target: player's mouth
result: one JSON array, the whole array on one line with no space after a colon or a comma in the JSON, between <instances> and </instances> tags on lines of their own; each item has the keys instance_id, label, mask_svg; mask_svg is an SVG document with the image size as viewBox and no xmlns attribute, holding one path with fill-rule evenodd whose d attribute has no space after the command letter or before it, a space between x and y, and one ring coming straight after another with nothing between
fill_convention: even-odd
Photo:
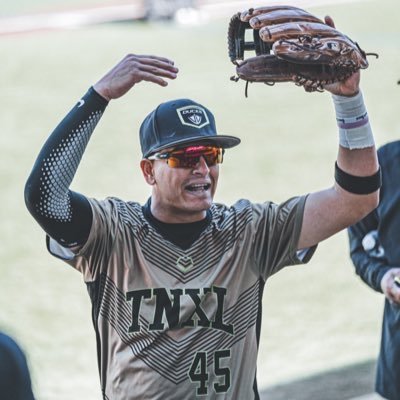
<instances>
[{"instance_id":1,"label":"player's mouth","mask_svg":"<svg viewBox=\"0 0 400 400\"><path fill-rule=\"evenodd\" d=\"M185 190L186 190L193 193L202 193L207 191L210 189L211 185L210 183L204 183L200 184L200 183L198 184L190 184L185 186Z\"/></svg>"}]
</instances>

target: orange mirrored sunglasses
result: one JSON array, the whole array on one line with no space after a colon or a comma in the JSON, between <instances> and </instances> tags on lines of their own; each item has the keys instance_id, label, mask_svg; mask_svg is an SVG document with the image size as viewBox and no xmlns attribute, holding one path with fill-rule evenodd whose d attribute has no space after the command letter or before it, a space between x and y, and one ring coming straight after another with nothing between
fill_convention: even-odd
<instances>
[{"instance_id":1,"label":"orange mirrored sunglasses","mask_svg":"<svg viewBox=\"0 0 400 400\"><path fill-rule=\"evenodd\" d=\"M156 153L148 157L149 160L166 160L168 165L172 168L194 168L200 160L202 156L206 162L207 166L213 166L223 162L224 149L213 146L190 146L184 148L173 150L169 152L160 153Z\"/></svg>"}]
</instances>

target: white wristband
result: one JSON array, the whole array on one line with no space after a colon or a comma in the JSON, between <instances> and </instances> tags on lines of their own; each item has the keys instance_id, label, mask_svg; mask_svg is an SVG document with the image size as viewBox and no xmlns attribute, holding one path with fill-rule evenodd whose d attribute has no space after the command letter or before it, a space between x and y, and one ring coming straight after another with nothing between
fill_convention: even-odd
<instances>
[{"instance_id":1,"label":"white wristband","mask_svg":"<svg viewBox=\"0 0 400 400\"><path fill-rule=\"evenodd\" d=\"M332 95L336 113L336 117L339 130L339 144L343 147L351 149L361 149L374 146L374 139L369 121L368 114L363 99L362 93L360 91L358 94L352 97L347 97L336 95Z\"/></svg>"}]
</instances>

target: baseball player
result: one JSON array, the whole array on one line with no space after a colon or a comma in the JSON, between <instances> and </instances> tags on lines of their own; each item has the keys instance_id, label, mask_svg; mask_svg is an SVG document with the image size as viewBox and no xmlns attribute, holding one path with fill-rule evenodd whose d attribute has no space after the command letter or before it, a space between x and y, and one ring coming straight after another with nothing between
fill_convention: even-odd
<instances>
[{"instance_id":1,"label":"baseball player","mask_svg":"<svg viewBox=\"0 0 400 400\"><path fill-rule=\"evenodd\" d=\"M146 81L165 87L179 72L171 60L155 56L128 55L88 90L56 128L42 148L26 185L25 196L28 209L47 234L47 249L82 273L92 302L92 317L96 335L101 386L104 399L258 399L256 367L261 318L261 299L266 280L285 266L306 263L311 257L318 243L366 215L377 205L380 177L373 137L359 86L359 74L327 88L333 95L340 130L335 182L331 188L303 196L294 197L280 204L269 202L256 204L242 199L231 206L214 203L213 198L217 187L220 165L230 149L241 142L236 136L218 135L213 114L208 108L190 99L179 99L162 103L145 118L140 128L142 159L140 165L145 181L152 187L151 196L144 205L111 197L104 200L93 199L71 190L70 186L91 135L110 101L121 97L139 82Z\"/></svg>"}]
</instances>

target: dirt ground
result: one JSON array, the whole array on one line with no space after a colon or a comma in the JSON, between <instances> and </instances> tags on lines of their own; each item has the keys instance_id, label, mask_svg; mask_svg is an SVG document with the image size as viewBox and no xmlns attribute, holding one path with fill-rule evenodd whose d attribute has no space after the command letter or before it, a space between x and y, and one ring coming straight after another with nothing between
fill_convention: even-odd
<instances>
[{"instance_id":1,"label":"dirt ground","mask_svg":"<svg viewBox=\"0 0 400 400\"><path fill-rule=\"evenodd\" d=\"M347 400L356 398L375 399L381 398L378 395L374 396L372 394L374 390L375 366L375 361L361 363L352 365L342 369L333 370L309 377L305 379L274 386L260 392L260 398L263 400ZM365 396L370 394L372 396Z\"/></svg>"}]
</instances>

